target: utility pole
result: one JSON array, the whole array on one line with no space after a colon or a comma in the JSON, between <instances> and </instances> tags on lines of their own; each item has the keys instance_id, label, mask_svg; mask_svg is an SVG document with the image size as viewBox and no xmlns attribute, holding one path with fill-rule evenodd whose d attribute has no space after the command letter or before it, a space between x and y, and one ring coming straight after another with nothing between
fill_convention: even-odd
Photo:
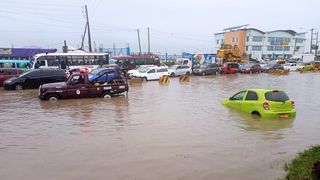
<instances>
[{"instance_id":1,"label":"utility pole","mask_svg":"<svg viewBox=\"0 0 320 180\"><path fill-rule=\"evenodd\" d=\"M313 29L314 31L313 27L311 30L311 34L310 45L310 55L312 52L313 38Z\"/></svg>"},{"instance_id":2,"label":"utility pole","mask_svg":"<svg viewBox=\"0 0 320 180\"><path fill-rule=\"evenodd\" d=\"M88 24L87 22L86 24L84 34L82 35L82 39L81 48L79 49L84 50L84 41L87 28Z\"/></svg>"},{"instance_id":3,"label":"utility pole","mask_svg":"<svg viewBox=\"0 0 320 180\"><path fill-rule=\"evenodd\" d=\"M67 45L66 40L64 40L63 53L67 53L68 52L68 48Z\"/></svg>"},{"instance_id":4,"label":"utility pole","mask_svg":"<svg viewBox=\"0 0 320 180\"><path fill-rule=\"evenodd\" d=\"M148 54L150 54L150 34L149 27L147 28L148 30Z\"/></svg>"},{"instance_id":5,"label":"utility pole","mask_svg":"<svg viewBox=\"0 0 320 180\"><path fill-rule=\"evenodd\" d=\"M316 33L316 38L315 51L315 56L317 56L318 46L318 34L319 32Z\"/></svg>"},{"instance_id":6,"label":"utility pole","mask_svg":"<svg viewBox=\"0 0 320 180\"><path fill-rule=\"evenodd\" d=\"M139 54L141 54L141 47L140 40L139 29L137 29L138 40L139 46Z\"/></svg>"},{"instance_id":7,"label":"utility pole","mask_svg":"<svg viewBox=\"0 0 320 180\"><path fill-rule=\"evenodd\" d=\"M117 56L116 53L116 45L117 44L113 43L113 56Z\"/></svg>"},{"instance_id":8,"label":"utility pole","mask_svg":"<svg viewBox=\"0 0 320 180\"><path fill-rule=\"evenodd\" d=\"M92 52L91 41L91 36L90 31L89 20L87 8L87 5L85 5L85 10L87 22L88 34L88 40L89 48L89 52Z\"/></svg>"}]
</instances>

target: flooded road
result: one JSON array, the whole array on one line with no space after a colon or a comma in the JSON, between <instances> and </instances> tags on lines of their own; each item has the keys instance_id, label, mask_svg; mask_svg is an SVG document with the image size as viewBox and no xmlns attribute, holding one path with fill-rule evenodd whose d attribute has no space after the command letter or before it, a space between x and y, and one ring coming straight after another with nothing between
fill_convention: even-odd
<instances>
[{"instance_id":1,"label":"flooded road","mask_svg":"<svg viewBox=\"0 0 320 180\"><path fill-rule=\"evenodd\" d=\"M267 74L253 75L223 75L200 77L191 77L190 82L186 84L180 84L178 78L172 79L170 85L162 86L157 82L149 82L130 86L128 97L116 97L109 99L96 98L90 99L63 100L53 103L40 101L37 97L37 90L26 90L21 92L0 90L0 180L22 179L26 180L41 179L51 180L88 179L155 180L188 179L277 179L284 176L283 166L293 158L299 152L310 146L320 143L320 93L320 73L301 74L292 72L289 76L272 76ZM296 101L297 117L293 119L257 120L248 115L231 110L221 105L220 101L223 97L228 97L245 88L276 88L285 90L291 99Z\"/></svg>"}]
</instances>

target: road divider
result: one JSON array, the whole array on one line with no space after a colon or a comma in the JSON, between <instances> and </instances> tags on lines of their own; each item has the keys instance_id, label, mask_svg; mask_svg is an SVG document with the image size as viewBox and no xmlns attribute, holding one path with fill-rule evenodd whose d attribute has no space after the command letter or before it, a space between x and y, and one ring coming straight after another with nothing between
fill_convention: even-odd
<instances>
[{"instance_id":1,"label":"road divider","mask_svg":"<svg viewBox=\"0 0 320 180\"><path fill-rule=\"evenodd\" d=\"M181 83L185 83L190 82L190 77L187 75L181 75L179 78L179 82Z\"/></svg>"},{"instance_id":2,"label":"road divider","mask_svg":"<svg viewBox=\"0 0 320 180\"><path fill-rule=\"evenodd\" d=\"M288 75L290 70L275 69L274 70L270 70L269 69L268 74L273 75Z\"/></svg>"},{"instance_id":3,"label":"road divider","mask_svg":"<svg viewBox=\"0 0 320 180\"><path fill-rule=\"evenodd\" d=\"M170 84L170 80L169 76L161 76L159 79L159 84L164 85L166 85Z\"/></svg>"}]
</instances>

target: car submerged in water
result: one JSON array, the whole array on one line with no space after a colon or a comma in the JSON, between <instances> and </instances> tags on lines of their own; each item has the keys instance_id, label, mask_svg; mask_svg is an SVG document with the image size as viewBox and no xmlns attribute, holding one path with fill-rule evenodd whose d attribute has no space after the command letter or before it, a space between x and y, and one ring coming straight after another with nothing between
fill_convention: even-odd
<instances>
[{"instance_id":1,"label":"car submerged in water","mask_svg":"<svg viewBox=\"0 0 320 180\"><path fill-rule=\"evenodd\" d=\"M294 101L289 99L289 98L285 92L281 90L261 89L247 89L239 92L229 98L222 99L222 104L228 107L239 110L244 112L249 113L256 117L271 118L291 118L296 116L295 103Z\"/></svg>"}]
</instances>

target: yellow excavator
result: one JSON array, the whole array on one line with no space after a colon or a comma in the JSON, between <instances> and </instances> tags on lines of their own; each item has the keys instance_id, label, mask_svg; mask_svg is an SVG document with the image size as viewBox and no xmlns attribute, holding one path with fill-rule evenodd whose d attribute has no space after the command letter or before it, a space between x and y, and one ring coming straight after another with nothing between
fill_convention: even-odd
<instances>
[{"instance_id":1,"label":"yellow excavator","mask_svg":"<svg viewBox=\"0 0 320 180\"><path fill-rule=\"evenodd\" d=\"M217 52L217 56L221 61L222 59L222 63L231 62L236 62L241 63L242 61L241 54L240 56L240 51L237 45L226 44L222 44L220 49Z\"/></svg>"}]
</instances>

